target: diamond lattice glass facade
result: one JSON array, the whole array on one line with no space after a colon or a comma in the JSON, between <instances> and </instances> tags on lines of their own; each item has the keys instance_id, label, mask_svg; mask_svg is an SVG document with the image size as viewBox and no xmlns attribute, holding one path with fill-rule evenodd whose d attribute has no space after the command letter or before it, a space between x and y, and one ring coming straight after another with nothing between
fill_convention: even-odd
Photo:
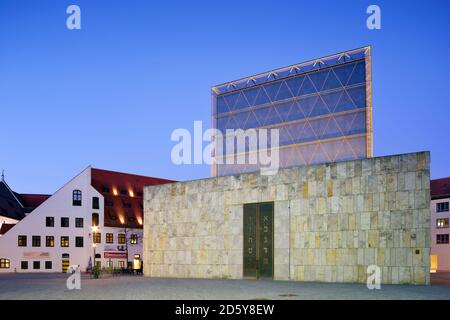
<instances>
[{"instance_id":1,"label":"diamond lattice glass facade","mask_svg":"<svg viewBox=\"0 0 450 320\"><path fill-rule=\"evenodd\" d=\"M371 74L371 51L370 46L287 67L212 87L212 126L224 133L229 129L245 129L256 128L279 129L279 166L283 167L372 157L372 97ZM224 148L213 154L212 176L221 176L259 170L259 164L223 164L226 158L235 158L237 151L229 152Z\"/></svg>"}]
</instances>

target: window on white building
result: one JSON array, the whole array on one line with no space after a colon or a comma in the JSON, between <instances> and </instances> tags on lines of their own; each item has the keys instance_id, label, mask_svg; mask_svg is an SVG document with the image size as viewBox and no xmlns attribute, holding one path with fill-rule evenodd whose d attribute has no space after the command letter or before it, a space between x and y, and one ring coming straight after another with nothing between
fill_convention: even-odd
<instances>
[{"instance_id":1,"label":"window on white building","mask_svg":"<svg viewBox=\"0 0 450 320\"><path fill-rule=\"evenodd\" d=\"M21 269L26 270L28 269L28 261L21 261Z\"/></svg>"},{"instance_id":2,"label":"window on white building","mask_svg":"<svg viewBox=\"0 0 450 320\"><path fill-rule=\"evenodd\" d=\"M40 269L40 261L33 261L33 269Z\"/></svg>"},{"instance_id":3,"label":"window on white building","mask_svg":"<svg viewBox=\"0 0 450 320\"><path fill-rule=\"evenodd\" d=\"M27 236L25 235L19 235L18 238L18 246L21 247L26 247L27 245Z\"/></svg>"},{"instance_id":4,"label":"window on white building","mask_svg":"<svg viewBox=\"0 0 450 320\"><path fill-rule=\"evenodd\" d=\"M52 261L45 261L45 269L49 270L52 269Z\"/></svg>"},{"instance_id":5,"label":"window on white building","mask_svg":"<svg viewBox=\"0 0 450 320\"><path fill-rule=\"evenodd\" d=\"M84 219L82 218L75 218L75 227L78 228L83 228L84 224Z\"/></svg>"},{"instance_id":6,"label":"window on white building","mask_svg":"<svg viewBox=\"0 0 450 320\"><path fill-rule=\"evenodd\" d=\"M449 210L449 202L441 202L436 204L436 212L448 212Z\"/></svg>"},{"instance_id":7,"label":"window on white building","mask_svg":"<svg viewBox=\"0 0 450 320\"><path fill-rule=\"evenodd\" d=\"M94 242L94 243L99 244L101 243L101 234L100 232L96 232L93 234L94 240L93 238Z\"/></svg>"},{"instance_id":8,"label":"window on white building","mask_svg":"<svg viewBox=\"0 0 450 320\"><path fill-rule=\"evenodd\" d=\"M97 227L99 226L99 214L97 213L93 213L92 216L92 226Z\"/></svg>"},{"instance_id":9,"label":"window on white building","mask_svg":"<svg viewBox=\"0 0 450 320\"><path fill-rule=\"evenodd\" d=\"M67 217L61 217L61 227L69 228L67 227L69 227L69 218Z\"/></svg>"},{"instance_id":10,"label":"window on white building","mask_svg":"<svg viewBox=\"0 0 450 320\"><path fill-rule=\"evenodd\" d=\"M82 192L79 190L74 190L73 193L73 206L81 206L82 204Z\"/></svg>"},{"instance_id":11,"label":"window on white building","mask_svg":"<svg viewBox=\"0 0 450 320\"><path fill-rule=\"evenodd\" d=\"M54 227L54 217L46 217L46 227Z\"/></svg>"},{"instance_id":12,"label":"window on white building","mask_svg":"<svg viewBox=\"0 0 450 320\"><path fill-rule=\"evenodd\" d=\"M436 235L436 243L439 244L449 244L449 234L440 234Z\"/></svg>"},{"instance_id":13,"label":"window on white building","mask_svg":"<svg viewBox=\"0 0 450 320\"><path fill-rule=\"evenodd\" d=\"M40 247L41 245L41 237L39 236L32 236L32 246L35 247Z\"/></svg>"},{"instance_id":14,"label":"window on white building","mask_svg":"<svg viewBox=\"0 0 450 320\"><path fill-rule=\"evenodd\" d=\"M92 200L92 209L99 209L99 198L97 197L93 197Z\"/></svg>"},{"instance_id":15,"label":"window on white building","mask_svg":"<svg viewBox=\"0 0 450 320\"><path fill-rule=\"evenodd\" d=\"M61 247L69 247L69 237L67 236L61 236Z\"/></svg>"},{"instance_id":16,"label":"window on white building","mask_svg":"<svg viewBox=\"0 0 450 320\"><path fill-rule=\"evenodd\" d=\"M54 247L54 236L46 236L46 247Z\"/></svg>"},{"instance_id":17,"label":"window on white building","mask_svg":"<svg viewBox=\"0 0 450 320\"><path fill-rule=\"evenodd\" d=\"M6 269L4 268L10 268L10 260L8 259L1 258L0 261L0 268Z\"/></svg>"},{"instance_id":18,"label":"window on white building","mask_svg":"<svg viewBox=\"0 0 450 320\"><path fill-rule=\"evenodd\" d=\"M76 247L83 247L84 245L84 238L81 236L77 236L75 240L76 240Z\"/></svg>"}]
</instances>

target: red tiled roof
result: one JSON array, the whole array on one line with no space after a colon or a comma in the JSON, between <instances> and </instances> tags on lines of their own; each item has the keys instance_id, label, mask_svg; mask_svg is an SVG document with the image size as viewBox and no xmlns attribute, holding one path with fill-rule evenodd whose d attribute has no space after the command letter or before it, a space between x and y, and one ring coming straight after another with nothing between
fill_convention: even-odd
<instances>
[{"instance_id":1,"label":"red tiled roof","mask_svg":"<svg viewBox=\"0 0 450 320\"><path fill-rule=\"evenodd\" d=\"M51 196L52 195L34 194L19 194L19 198L21 202L24 207L30 207L35 208L39 206Z\"/></svg>"},{"instance_id":2,"label":"red tiled roof","mask_svg":"<svg viewBox=\"0 0 450 320\"><path fill-rule=\"evenodd\" d=\"M450 198L450 177L446 177L448 178L444 178L432 180L430 182L431 195L431 199Z\"/></svg>"},{"instance_id":3,"label":"red tiled roof","mask_svg":"<svg viewBox=\"0 0 450 320\"><path fill-rule=\"evenodd\" d=\"M142 228L143 222L143 190L145 186L172 183L176 181L164 179L117 172L92 168L91 173L91 185L104 196L105 200L104 225L111 227L138 228Z\"/></svg>"},{"instance_id":4,"label":"red tiled roof","mask_svg":"<svg viewBox=\"0 0 450 320\"><path fill-rule=\"evenodd\" d=\"M2 235L9 231L15 224L13 224L3 223L0 228L0 235Z\"/></svg>"}]
</instances>

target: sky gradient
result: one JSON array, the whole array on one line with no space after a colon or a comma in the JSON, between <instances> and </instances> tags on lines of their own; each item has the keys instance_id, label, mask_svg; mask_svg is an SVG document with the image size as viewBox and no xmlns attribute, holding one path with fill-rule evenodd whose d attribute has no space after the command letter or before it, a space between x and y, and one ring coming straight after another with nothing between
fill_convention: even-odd
<instances>
[{"instance_id":1,"label":"sky gradient","mask_svg":"<svg viewBox=\"0 0 450 320\"><path fill-rule=\"evenodd\" d=\"M186 180L208 177L211 171L207 165L177 166L171 163L170 152L175 143L170 140L171 132L179 127L193 130L193 120L202 120L207 127L210 123L210 89L213 85L284 66L368 45L372 45L374 155L379 156L427 150L431 151L431 178L449 176L450 135L448 127L450 116L450 44L449 40L450 1L276 1L132 1L42 0L38 1L2 0L0 4L0 111L1 131L0 170L5 169L7 182L19 193L52 193L87 166L178 180ZM366 9L371 3L381 6L382 29L373 31L366 28ZM66 29L66 9L71 3L81 7L81 30Z\"/></svg>"}]
</instances>

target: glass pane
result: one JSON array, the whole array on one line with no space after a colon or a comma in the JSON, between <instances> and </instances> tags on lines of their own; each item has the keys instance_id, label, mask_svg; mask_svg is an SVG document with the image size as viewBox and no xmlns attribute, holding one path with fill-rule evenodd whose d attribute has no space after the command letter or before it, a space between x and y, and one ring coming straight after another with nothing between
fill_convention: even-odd
<instances>
[{"instance_id":1,"label":"glass pane","mask_svg":"<svg viewBox=\"0 0 450 320\"><path fill-rule=\"evenodd\" d=\"M328 90L337 88L341 87L341 84L337 77L332 69L331 69L325 82L323 86L322 90Z\"/></svg>"},{"instance_id":2,"label":"glass pane","mask_svg":"<svg viewBox=\"0 0 450 320\"><path fill-rule=\"evenodd\" d=\"M365 108L366 106L366 94L365 87L363 86L361 87L360 87L349 89L347 91L348 94L352 100L354 104L357 108Z\"/></svg>"},{"instance_id":3,"label":"glass pane","mask_svg":"<svg viewBox=\"0 0 450 320\"><path fill-rule=\"evenodd\" d=\"M328 76L328 70L322 70L324 71L315 72L310 75L310 79L311 79L316 89L316 91L321 91L326 79Z\"/></svg>"},{"instance_id":4,"label":"glass pane","mask_svg":"<svg viewBox=\"0 0 450 320\"><path fill-rule=\"evenodd\" d=\"M327 114L330 112L328 108L321 98L320 95L317 99L316 103L313 108L313 109L310 114L310 117L318 116Z\"/></svg>"},{"instance_id":5,"label":"glass pane","mask_svg":"<svg viewBox=\"0 0 450 320\"><path fill-rule=\"evenodd\" d=\"M351 63L341 66L333 67L333 70L337 76L343 86L347 85L347 84L355 66L355 63Z\"/></svg>"},{"instance_id":6,"label":"glass pane","mask_svg":"<svg viewBox=\"0 0 450 320\"><path fill-rule=\"evenodd\" d=\"M304 80L301 88L299 92L299 96L310 94L316 92L315 88L313 84L308 76L306 76Z\"/></svg>"},{"instance_id":7,"label":"glass pane","mask_svg":"<svg viewBox=\"0 0 450 320\"><path fill-rule=\"evenodd\" d=\"M281 100L288 99L293 97L293 95L291 91L288 87L286 83L283 81L280 87L276 97L277 100Z\"/></svg>"},{"instance_id":8,"label":"glass pane","mask_svg":"<svg viewBox=\"0 0 450 320\"><path fill-rule=\"evenodd\" d=\"M356 63L355 67L351 76L349 80L348 85L352 85L362 83L366 82L365 81L365 62L363 61Z\"/></svg>"},{"instance_id":9,"label":"glass pane","mask_svg":"<svg viewBox=\"0 0 450 320\"><path fill-rule=\"evenodd\" d=\"M286 81L287 86L289 87L294 96L297 96L299 92L303 82L304 78L304 76L300 76L292 78L291 78L287 80Z\"/></svg>"}]
</instances>

